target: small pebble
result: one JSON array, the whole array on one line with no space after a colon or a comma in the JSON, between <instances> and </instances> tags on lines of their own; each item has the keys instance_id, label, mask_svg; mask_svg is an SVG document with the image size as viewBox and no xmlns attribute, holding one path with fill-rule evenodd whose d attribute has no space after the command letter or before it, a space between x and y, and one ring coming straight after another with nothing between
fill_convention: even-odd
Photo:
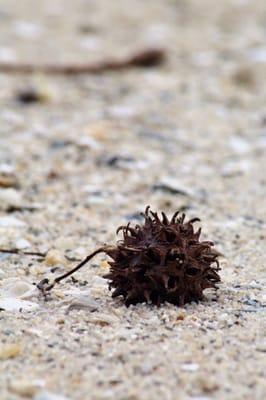
<instances>
[{"instance_id":1,"label":"small pebble","mask_svg":"<svg viewBox=\"0 0 266 400\"><path fill-rule=\"evenodd\" d=\"M12 206L15 207L20 207L22 204L22 198L21 194L18 190L11 188L7 188L3 189L0 189L0 209L5 210Z\"/></svg>"},{"instance_id":2,"label":"small pebble","mask_svg":"<svg viewBox=\"0 0 266 400\"><path fill-rule=\"evenodd\" d=\"M10 391L11 391L16 394L25 397L30 397L35 395L44 385L44 381L40 380L29 380L24 379L20 380L10 381L9 387Z\"/></svg>"},{"instance_id":3,"label":"small pebble","mask_svg":"<svg viewBox=\"0 0 266 400\"><path fill-rule=\"evenodd\" d=\"M111 325L118 322L119 320L118 318L113 315L103 314L103 313L99 315L94 315L88 316L87 321L90 323L97 325L104 326Z\"/></svg>"},{"instance_id":4,"label":"small pebble","mask_svg":"<svg viewBox=\"0 0 266 400\"><path fill-rule=\"evenodd\" d=\"M27 105L35 103L43 103L47 101L49 97L45 92L40 89L36 88L25 88L20 90L15 94L15 96L16 100L20 103Z\"/></svg>"},{"instance_id":5,"label":"small pebble","mask_svg":"<svg viewBox=\"0 0 266 400\"><path fill-rule=\"evenodd\" d=\"M60 264L61 265L65 265L66 261L65 257L64 256L61 252L56 249L52 249L48 251L44 260L45 264L52 266Z\"/></svg>"},{"instance_id":6,"label":"small pebble","mask_svg":"<svg viewBox=\"0 0 266 400\"><path fill-rule=\"evenodd\" d=\"M219 384L218 383L213 376L206 376L202 375L197 378L197 382L203 392L208 394L213 392L219 388Z\"/></svg>"},{"instance_id":7,"label":"small pebble","mask_svg":"<svg viewBox=\"0 0 266 400\"><path fill-rule=\"evenodd\" d=\"M0 360L6 360L8 359L17 357L21 352L21 347L20 343L13 343L9 344L4 344L0 345ZM1 304L0 307L1 309Z\"/></svg>"},{"instance_id":8,"label":"small pebble","mask_svg":"<svg viewBox=\"0 0 266 400\"><path fill-rule=\"evenodd\" d=\"M262 341L258 343L257 342L256 349L256 350L262 352L266 353L266 339Z\"/></svg>"}]
</instances>

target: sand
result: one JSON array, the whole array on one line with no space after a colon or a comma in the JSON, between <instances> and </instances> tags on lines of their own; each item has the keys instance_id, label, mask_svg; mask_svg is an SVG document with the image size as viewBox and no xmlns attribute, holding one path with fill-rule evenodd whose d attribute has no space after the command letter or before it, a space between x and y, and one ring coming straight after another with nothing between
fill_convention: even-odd
<instances>
[{"instance_id":1,"label":"sand","mask_svg":"<svg viewBox=\"0 0 266 400\"><path fill-rule=\"evenodd\" d=\"M150 45L162 46L168 54L167 62L159 67L70 77L0 73L0 247L48 253L46 257L0 254L0 400L32 399L37 400L84 400L88 399L157 400L265 399L266 395L265 378L265 277L266 113L266 62L265 31L266 7L264 1L162 1L53 1L0 1L0 62L60 63L93 61L112 56L120 56ZM204 239L212 240L223 255L220 259L222 283L216 294L207 290L205 301L178 307L168 304L159 307L143 304L126 308L121 299L113 299L103 276L108 270L107 257L101 255L71 279L56 287L46 301L33 284L46 277L52 278L76 265L69 258L80 259L104 243L116 243L116 226L129 222L141 223L140 213L147 204L170 215L179 208L190 218L200 216ZM36 91L39 102L21 103L19 95L29 89Z\"/></svg>"}]
</instances>

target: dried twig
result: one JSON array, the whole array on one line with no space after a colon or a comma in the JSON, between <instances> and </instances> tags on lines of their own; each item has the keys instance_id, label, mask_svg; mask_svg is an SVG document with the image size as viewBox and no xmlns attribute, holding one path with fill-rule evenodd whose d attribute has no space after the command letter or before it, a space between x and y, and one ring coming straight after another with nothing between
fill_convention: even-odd
<instances>
[{"instance_id":1,"label":"dried twig","mask_svg":"<svg viewBox=\"0 0 266 400\"><path fill-rule=\"evenodd\" d=\"M8 249L4 249L0 248L0 253L12 254L21 255L36 256L41 258L45 258L47 254L47 252L44 253L40 252L25 251L15 248ZM81 260L67 255L64 255L65 258L69 261L79 262Z\"/></svg>"},{"instance_id":2,"label":"dried twig","mask_svg":"<svg viewBox=\"0 0 266 400\"><path fill-rule=\"evenodd\" d=\"M36 252L27 251L23 251L19 249L14 248L10 249L2 249L1 247L0 252L1 253L14 254L23 255L27 255L36 256L44 258L46 255L46 253Z\"/></svg>"},{"instance_id":3,"label":"dried twig","mask_svg":"<svg viewBox=\"0 0 266 400\"><path fill-rule=\"evenodd\" d=\"M161 64L165 58L165 50L158 48L154 48L147 48L128 55L122 58L107 58L100 61L81 64L76 63L64 64L43 64L45 65L28 63L0 63L0 72L11 73L18 73L29 74L33 73L56 74L72 75L92 73L94 74L104 72L108 70L118 70L130 67L152 67Z\"/></svg>"}]
</instances>

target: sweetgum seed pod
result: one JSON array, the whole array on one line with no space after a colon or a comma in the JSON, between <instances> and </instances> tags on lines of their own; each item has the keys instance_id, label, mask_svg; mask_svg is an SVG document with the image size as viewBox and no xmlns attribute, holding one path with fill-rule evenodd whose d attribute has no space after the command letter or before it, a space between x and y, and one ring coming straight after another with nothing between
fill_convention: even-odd
<instances>
[{"instance_id":1,"label":"sweetgum seed pod","mask_svg":"<svg viewBox=\"0 0 266 400\"><path fill-rule=\"evenodd\" d=\"M158 305L166 301L181 306L189 302L203 300L203 289L210 288L218 289L216 285L220 281L218 255L213 248L213 243L199 240L201 230L194 231L193 223L199 221L198 217L185 223L185 215L178 216L178 212L169 220L163 212L161 218L147 207L144 215L144 224L140 226L130 227L130 225L118 227L118 232L122 231L123 239L118 242L116 248L106 252L113 260L109 262L110 271L105 277L109 282L109 288L114 289L112 297L122 296L126 305L148 302Z\"/></svg>"}]
</instances>

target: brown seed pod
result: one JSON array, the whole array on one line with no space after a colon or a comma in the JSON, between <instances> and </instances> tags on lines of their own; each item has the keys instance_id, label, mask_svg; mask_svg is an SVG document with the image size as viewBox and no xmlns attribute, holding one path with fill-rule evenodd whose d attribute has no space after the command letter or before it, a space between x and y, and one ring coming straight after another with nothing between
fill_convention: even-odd
<instances>
[{"instance_id":1,"label":"brown seed pod","mask_svg":"<svg viewBox=\"0 0 266 400\"><path fill-rule=\"evenodd\" d=\"M110 263L110 273L104 276L110 280L109 287L115 289L112 296L123 296L126 305L135 304L141 302L149 302L159 305L165 301L181 306L188 302L201 300L203 296L203 290L207 288L215 288L220 279L217 272L220 268L217 258L217 253L212 249L213 243L208 241L199 241L201 229L194 231L193 223L199 221L198 217L185 223L185 215L178 216L178 212L174 214L170 221L163 212L161 218L147 207L144 216L145 220L143 226L137 225L133 228L129 225L119 227L116 232L123 231L123 239L119 241L115 250L107 251L108 255L113 259Z\"/></svg>"},{"instance_id":2,"label":"brown seed pod","mask_svg":"<svg viewBox=\"0 0 266 400\"><path fill-rule=\"evenodd\" d=\"M113 260L109 261L110 271L105 277L109 282L109 288L114 289L112 297L122 296L126 306L143 302L152 303L158 305L166 301L181 306L189 302L203 300L203 289L210 288L217 289L216 283L220 282L218 254L213 248L213 243L208 241L200 241L201 228L195 231L193 224L200 219L196 218L185 222L185 214L179 215L177 211L169 221L163 212L161 219L157 213L151 212L149 205L143 214L144 224L131 227L130 223L126 226L122 226L117 229L117 233L122 231L123 239L117 242L117 246L103 246L91 254L72 270L57 278L51 284L45 279L37 285L42 292L47 292L55 285L79 269L93 257L97 254L102 252L106 254Z\"/></svg>"}]
</instances>

